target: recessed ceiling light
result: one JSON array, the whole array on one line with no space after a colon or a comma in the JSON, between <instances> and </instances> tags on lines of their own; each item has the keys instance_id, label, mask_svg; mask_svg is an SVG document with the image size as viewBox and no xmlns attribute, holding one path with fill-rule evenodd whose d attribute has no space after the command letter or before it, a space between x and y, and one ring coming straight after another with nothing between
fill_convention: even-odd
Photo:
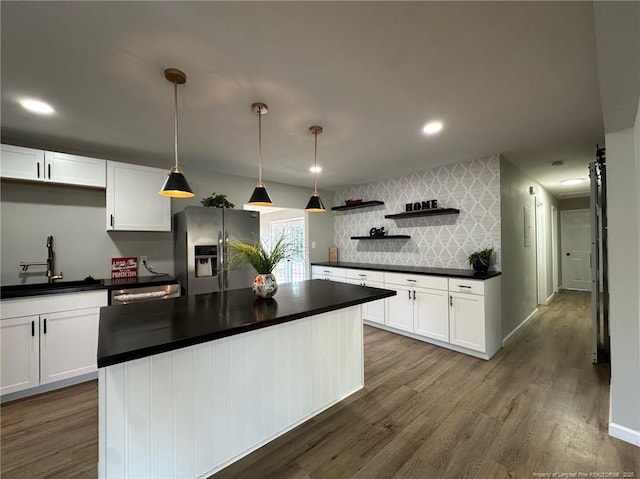
<instances>
[{"instance_id":1,"label":"recessed ceiling light","mask_svg":"<svg viewBox=\"0 0 640 479\"><path fill-rule=\"evenodd\" d=\"M311 172L314 173L318 172L318 173L322 171L322 168L319 166L313 166L309 168L310 173Z\"/></svg>"},{"instance_id":2,"label":"recessed ceiling light","mask_svg":"<svg viewBox=\"0 0 640 479\"><path fill-rule=\"evenodd\" d=\"M422 130L424 134L431 135L435 134L441 131L443 127L443 123L436 121L432 122L430 122L425 125Z\"/></svg>"},{"instance_id":3,"label":"recessed ceiling light","mask_svg":"<svg viewBox=\"0 0 640 479\"><path fill-rule=\"evenodd\" d=\"M19 101L23 107L29 111L37 114L46 115L52 115L55 111L52 106L45 102L39 100L33 99L23 99Z\"/></svg>"},{"instance_id":4,"label":"recessed ceiling light","mask_svg":"<svg viewBox=\"0 0 640 479\"><path fill-rule=\"evenodd\" d=\"M566 179L561 181L560 183L565 186L567 186L576 185L581 183L584 182L584 178L575 178L571 179Z\"/></svg>"}]
</instances>

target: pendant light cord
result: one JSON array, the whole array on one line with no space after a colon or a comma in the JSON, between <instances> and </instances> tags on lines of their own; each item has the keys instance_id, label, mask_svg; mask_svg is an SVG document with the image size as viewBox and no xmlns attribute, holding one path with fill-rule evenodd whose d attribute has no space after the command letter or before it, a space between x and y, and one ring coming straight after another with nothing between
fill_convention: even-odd
<instances>
[{"instance_id":1,"label":"pendant light cord","mask_svg":"<svg viewBox=\"0 0 640 479\"><path fill-rule=\"evenodd\" d=\"M316 130L314 133L314 194L318 195L317 186L317 172L318 174L317 167L317 139L318 133Z\"/></svg>"},{"instance_id":2,"label":"pendant light cord","mask_svg":"<svg viewBox=\"0 0 640 479\"><path fill-rule=\"evenodd\" d=\"M174 137L174 146L175 166L176 170L178 167L178 122L177 99L177 81L174 77Z\"/></svg>"},{"instance_id":3,"label":"pendant light cord","mask_svg":"<svg viewBox=\"0 0 640 479\"><path fill-rule=\"evenodd\" d=\"M262 162L261 139L262 138L261 129L262 105L257 108L259 128L259 179L258 186L262 186L263 185L262 178Z\"/></svg>"}]
</instances>

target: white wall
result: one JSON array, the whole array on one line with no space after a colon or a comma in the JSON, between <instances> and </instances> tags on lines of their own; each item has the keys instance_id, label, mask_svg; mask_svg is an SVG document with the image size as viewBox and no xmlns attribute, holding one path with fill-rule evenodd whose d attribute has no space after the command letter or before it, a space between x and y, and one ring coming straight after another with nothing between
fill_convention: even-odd
<instances>
[{"instance_id":1,"label":"white wall","mask_svg":"<svg viewBox=\"0 0 640 479\"><path fill-rule=\"evenodd\" d=\"M558 206L558 201L540 185L502 155L500 162L500 190L502 253L502 306L503 338L508 337L537 308L537 276L535 223L536 196L541 200L544 204L546 232L546 267L547 271L545 297L549 297L553 292L551 225L551 205ZM524 206L529 206L529 220L531 227L529 248L524 245ZM529 186L534 186L536 190L535 197L529 194Z\"/></svg>"},{"instance_id":2,"label":"white wall","mask_svg":"<svg viewBox=\"0 0 640 479\"><path fill-rule=\"evenodd\" d=\"M621 430L635 431L636 444L640 445L640 253L640 104L639 113L634 127L606 134L608 184L609 260L611 362L611 418L610 431L619 438Z\"/></svg>"},{"instance_id":3,"label":"white wall","mask_svg":"<svg viewBox=\"0 0 640 479\"><path fill-rule=\"evenodd\" d=\"M567 210L586 209L590 208L590 196L585 196L583 197L571 198L567 198L559 200L558 204L559 206L559 210Z\"/></svg>"},{"instance_id":4,"label":"white wall","mask_svg":"<svg viewBox=\"0 0 640 479\"><path fill-rule=\"evenodd\" d=\"M173 233L106 232L106 200L105 191L37 183L18 183L3 181L0 195L1 285L46 282L46 267L29 268L29 275L21 275L19 261L45 261L47 257L46 240L47 235L54 235L55 273L64 272L64 280L78 280L90 275L96 278L110 278L111 257L147 255L151 264L160 272L173 273ZM146 275L139 269L139 275Z\"/></svg>"},{"instance_id":5,"label":"white wall","mask_svg":"<svg viewBox=\"0 0 640 479\"><path fill-rule=\"evenodd\" d=\"M339 261L465 269L469 269L467 258L469 254L478 249L492 247L496 248L496 262L495 269L500 270L501 258L500 219L500 171L499 155L452 164L402 177L390 178L337 191L335 195L335 205L344 204L345 199L382 200L386 205L335 213L335 242L339 249ZM405 212L405 204L436 198L439 207L460 209L460 215L433 216L399 220L385 219L384 215ZM410 240L389 240L365 241L351 240L350 236L368 236L372 227L384 227L388 235L411 235Z\"/></svg>"}]
</instances>

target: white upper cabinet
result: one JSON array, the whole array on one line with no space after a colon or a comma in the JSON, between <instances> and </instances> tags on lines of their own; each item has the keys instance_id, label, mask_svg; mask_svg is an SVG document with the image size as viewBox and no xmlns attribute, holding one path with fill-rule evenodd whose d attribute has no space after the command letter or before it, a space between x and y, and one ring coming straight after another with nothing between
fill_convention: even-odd
<instances>
[{"instance_id":1,"label":"white upper cabinet","mask_svg":"<svg viewBox=\"0 0 640 479\"><path fill-rule=\"evenodd\" d=\"M0 176L4 178L45 182L100 188L106 188L106 160L92 158L47 151L1 144Z\"/></svg>"},{"instance_id":2,"label":"white upper cabinet","mask_svg":"<svg viewBox=\"0 0 640 479\"><path fill-rule=\"evenodd\" d=\"M2 144L0 147L0 176L3 178L38 181L44 181L44 151L35 149L14 146Z\"/></svg>"},{"instance_id":3,"label":"white upper cabinet","mask_svg":"<svg viewBox=\"0 0 640 479\"><path fill-rule=\"evenodd\" d=\"M171 231L171 205L170 198L158 194L166 179L167 170L130 164L107 161L106 221L107 231Z\"/></svg>"},{"instance_id":4,"label":"white upper cabinet","mask_svg":"<svg viewBox=\"0 0 640 479\"><path fill-rule=\"evenodd\" d=\"M45 154L45 181L56 183L95 187L102 188L106 188L106 161L101 159L92 158L56 152L51 152L47 151Z\"/></svg>"}]
</instances>

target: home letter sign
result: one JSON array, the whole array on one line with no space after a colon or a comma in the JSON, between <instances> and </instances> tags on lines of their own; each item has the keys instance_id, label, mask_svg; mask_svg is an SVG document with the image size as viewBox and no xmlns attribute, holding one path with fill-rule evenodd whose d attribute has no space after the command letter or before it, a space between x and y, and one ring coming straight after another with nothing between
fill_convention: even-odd
<instances>
[{"instance_id":1,"label":"home letter sign","mask_svg":"<svg viewBox=\"0 0 640 479\"><path fill-rule=\"evenodd\" d=\"M433 200L424 201L412 203L405 204L406 212L411 212L425 210L435 209L439 206L437 200L433 199Z\"/></svg>"}]
</instances>

